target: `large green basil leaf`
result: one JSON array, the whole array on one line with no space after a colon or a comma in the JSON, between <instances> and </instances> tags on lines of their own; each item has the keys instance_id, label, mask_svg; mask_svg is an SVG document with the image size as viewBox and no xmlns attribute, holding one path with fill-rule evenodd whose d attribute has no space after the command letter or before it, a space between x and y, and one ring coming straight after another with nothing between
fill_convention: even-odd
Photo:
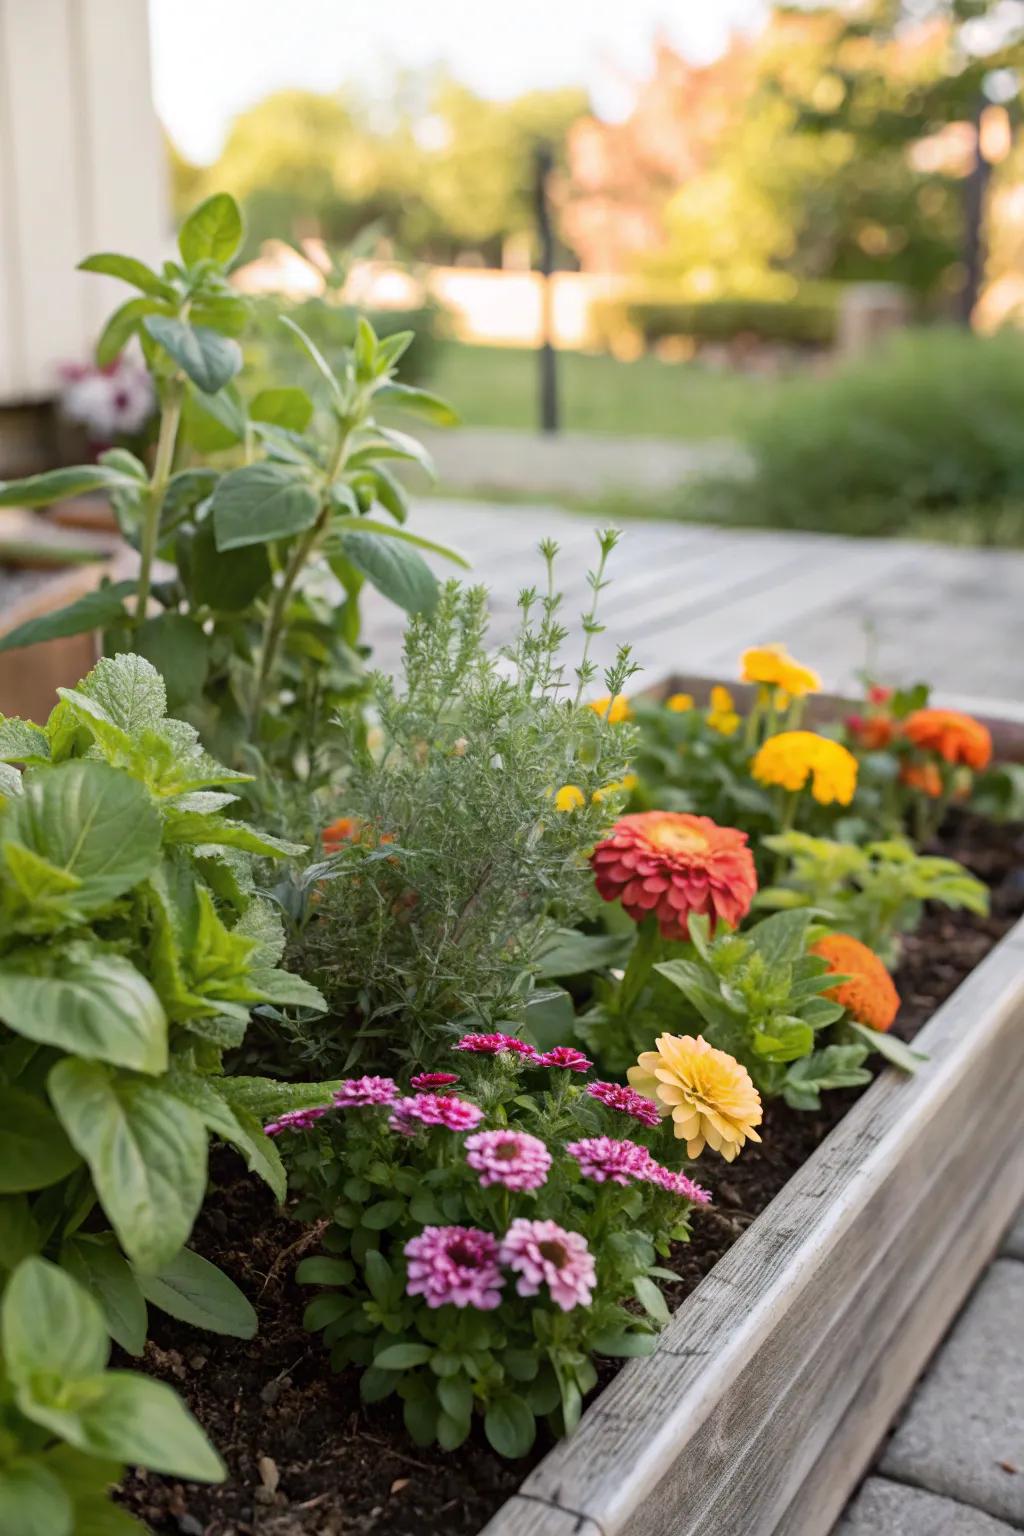
<instances>
[{"instance_id":1,"label":"large green basil leaf","mask_svg":"<svg viewBox=\"0 0 1024 1536\"><path fill-rule=\"evenodd\" d=\"M60 1253L60 1265L92 1296L102 1311L106 1328L112 1338L130 1355L142 1356L147 1334L148 1313L142 1289L131 1268L118 1249L112 1234L80 1233L63 1244Z\"/></svg>"},{"instance_id":2,"label":"large green basil leaf","mask_svg":"<svg viewBox=\"0 0 1024 1536\"><path fill-rule=\"evenodd\" d=\"M436 606L439 589L437 579L420 554L407 543L373 534L357 532L344 535L341 541L345 556L384 596L410 614L430 614Z\"/></svg>"},{"instance_id":3,"label":"large green basil leaf","mask_svg":"<svg viewBox=\"0 0 1024 1536\"><path fill-rule=\"evenodd\" d=\"M221 1080L173 1070L165 1081L166 1090L180 1098L199 1114L208 1130L241 1151L250 1170L263 1179L280 1203L286 1196L286 1173L277 1148L272 1139L264 1134L261 1122L245 1108L231 1106L220 1091Z\"/></svg>"},{"instance_id":4,"label":"large green basil leaf","mask_svg":"<svg viewBox=\"0 0 1024 1536\"><path fill-rule=\"evenodd\" d=\"M0 1531L16 1536L73 1536L73 1508L71 1500L59 1481L38 1459L25 1457L8 1461L0 1469Z\"/></svg>"},{"instance_id":5,"label":"large green basil leaf","mask_svg":"<svg viewBox=\"0 0 1024 1536\"><path fill-rule=\"evenodd\" d=\"M80 1159L50 1109L42 1099L20 1088L0 1086L0 1193L9 1194L42 1189L56 1183L78 1166Z\"/></svg>"},{"instance_id":6,"label":"large green basil leaf","mask_svg":"<svg viewBox=\"0 0 1024 1536\"><path fill-rule=\"evenodd\" d=\"M306 479L293 468L264 461L226 473L219 483L211 501L217 547L221 552L289 537L310 528L316 520L319 510L319 497Z\"/></svg>"},{"instance_id":7,"label":"large green basil leaf","mask_svg":"<svg viewBox=\"0 0 1024 1536\"><path fill-rule=\"evenodd\" d=\"M221 1482L226 1474L222 1461L210 1445L202 1429L169 1386L134 1372L111 1371L76 1382L63 1396L71 1400L68 1408L19 1396L19 1407L33 1420L53 1429L82 1451L192 1481Z\"/></svg>"},{"instance_id":8,"label":"large green basil leaf","mask_svg":"<svg viewBox=\"0 0 1024 1536\"><path fill-rule=\"evenodd\" d=\"M48 1080L49 1093L68 1137L89 1166L99 1199L126 1254L138 1270L154 1272L170 1261L187 1240L206 1191L207 1133L201 1118L180 1099L143 1080L117 1074L97 1063L66 1059L52 1068Z\"/></svg>"},{"instance_id":9,"label":"large green basil leaf","mask_svg":"<svg viewBox=\"0 0 1024 1536\"><path fill-rule=\"evenodd\" d=\"M92 464L49 471L15 481L0 482L0 507L36 507L49 505L56 501L94 491L137 490L137 482L116 468L101 464Z\"/></svg>"},{"instance_id":10,"label":"large green basil leaf","mask_svg":"<svg viewBox=\"0 0 1024 1536\"><path fill-rule=\"evenodd\" d=\"M4 827L4 836L75 880L72 889L47 889L41 908L44 929L58 925L62 911L68 920L80 921L100 911L145 877L157 856L161 839L160 817L144 787L103 762L74 760L43 770L27 770L23 780L24 793L15 800ZM32 889L22 892L19 907L24 907L31 931Z\"/></svg>"},{"instance_id":11,"label":"large green basil leaf","mask_svg":"<svg viewBox=\"0 0 1024 1536\"><path fill-rule=\"evenodd\" d=\"M15 951L0 962L0 1019L19 1034L43 1044L57 1046L87 1060L97 1060L151 1074L163 1073L167 1065L167 1031L165 1014L158 997L148 980L124 957L77 944L62 953L52 948Z\"/></svg>"},{"instance_id":12,"label":"large green basil leaf","mask_svg":"<svg viewBox=\"0 0 1024 1536\"><path fill-rule=\"evenodd\" d=\"M100 706L112 723L130 736L136 737L144 730L160 727L167 713L166 688L155 666L143 657L128 653L100 659L81 683L77 692L86 696Z\"/></svg>"},{"instance_id":13,"label":"large green basil leaf","mask_svg":"<svg viewBox=\"0 0 1024 1536\"><path fill-rule=\"evenodd\" d=\"M240 246L243 235L243 222L238 204L230 194L221 192L213 195L205 200L188 215L179 232L178 245L183 260L190 266L202 260L211 260L221 265L230 261Z\"/></svg>"},{"instance_id":14,"label":"large green basil leaf","mask_svg":"<svg viewBox=\"0 0 1024 1536\"><path fill-rule=\"evenodd\" d=\"M135 580L126 580L104 586L85 594L64 608L27 620L0 638L0 652L15 649L58 638L64 638L108 627L125 616L124 597L136 590Z\"/></svg>"},{"instance_id":15,"label":"large green basil leaf","mask_svg":"<svg viewBox=\"0 0 1024 1536\"><path fill-rule=\"evenodd\" d=\"M253 421L271 424L301 433L305 431L313 415L313 403L308 394L300 388L291 386L262 389L250 402L250 416Z\"/></svg>"},{"instance_id":16,"label":"large green basil leaf","mask_svg":"<svg viewBox=\"0 0 1024 1536\"><path fill-rule=\"evenodd\" d=\"M79 1378L102 1372L109 1356L109 1340L99 1305L60 1267L35 1255L22 1261L11 1277L4 1293L0 1323L5 1367L15 1385L22 1385L38 1374L51 1373L56 1377Z\"/></svg>"},{"instance_id":17,"label":"large green basil leaf","mask_svg":"<svg viewBox=\"0 0 1024 1536\"><path fill-rule=\"evenodd\" d=\"M175 300L175 290L142 261L126 255L104 252L89 256L78 264L77 270L111 276L128 283L148 295L167 300Z\"/></svg>"},{"instance_id":18,"label":"large green basil leaf","mask_svg":"<svg viewBox=\"0 0 1024 1536\"><path fill-rule=\"evenodd\" d=\"M205 682L209 664L210 642L198 621L183 614L168 612L146 620L132 636L130 642L135 652L146 658L164 678L168 707L174 709L194 701L200 695Z\"/></svg>"},{"instance_id":19,"label":"large green basil leaf","mask_svg":"<svg viewBox=\"0 0 1024 1536\"><path fill-rule=\"evenodd\" d=\"M242 352L237 342L203 326L193 326L182 320L158 314L146 316L143 322L146 331L180 366L204 394L214 394L230 381L242 368Z\"/></svg>"},{"instance_id":20,"label":"large green basil leaf","mask_svg":"<svg viewBox=\"0 0 1024 1536\"><path fill-rule=\"evenodd\" d=\"M192 601L195 605L208 607L216 611L233 613L246 608L270 584L271 570L267 549L262 545L252 545L223 554L217 549L212 522L208 517L195 530L191 537L178 546L185 551L184 561L179 557L179 565L184 565L183 576Z\"/></svg>"},{"instance_id":21,"label":"large green basil leaf","mask_svg":"<svg viewBox=\"0 0 1024 1536\"><path fill-rule=\"evenodd\" d=\"M229 1336L247 1339L255 1335L258 1325L257 1314L243 1292L217 1267L187 1248L183 1248L157 1275L139 1276L138 1284L149 1302L170 1315L193 1326Z\"/></svg>"}]
</instances>

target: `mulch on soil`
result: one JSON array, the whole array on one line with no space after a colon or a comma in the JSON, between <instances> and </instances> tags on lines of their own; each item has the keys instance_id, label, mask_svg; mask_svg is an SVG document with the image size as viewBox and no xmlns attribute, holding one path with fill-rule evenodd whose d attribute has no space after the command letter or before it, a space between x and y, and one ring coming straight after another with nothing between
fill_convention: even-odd
<instances>
[{"instance_id":1,"label":"mulch on soil","mask_svg":"<svg viewBox=\"0 0 1024 1536\"><path fill-rule=\"evenodd\" d=\"M421 1536L436 1530L448 1536L473 1536L549 1447L539 1442L530 1460L509 1465L494 1454L480 1436L453 1454L418 1450L404 1433L399 1411L388 1403L365 1409L358 1396L358 1372L331 1373L326 1350L302 1328L302 1313L310 1294L291 1279L305 1241L314 1251L317 1244L275 1209L272 1199L227 1149L218 1149L211 1162L215 1188L195 1229L192 1245L231 1275L253 1301L261 1320L258 1336L245 1342L197 1332L155 1311L142 1369L172 1384L187 1401L228 1463L229 1481L213 1488L136 1472L124 1484L123 1501L160 1536ZM1024 827L1001 827L961 814L935 850L959 859L992 887L992 912L988 918L930 909L917 933L906 940L896 982L904 1003L895 1027L903 1038L911 1037L1024 911ZM696 1215L693 1242L673 1255L680 1282L666 1291L676 1307L809 1156L854 1100L850 1093L833 1095L821 1115L798 1114L780 1103L767 1104L762 1146L749 1146L736 1164L699 1170L714 1194L714 1206ZM605 1381L616 1366L606 1361Z\"/></svg>"}]
</instances>

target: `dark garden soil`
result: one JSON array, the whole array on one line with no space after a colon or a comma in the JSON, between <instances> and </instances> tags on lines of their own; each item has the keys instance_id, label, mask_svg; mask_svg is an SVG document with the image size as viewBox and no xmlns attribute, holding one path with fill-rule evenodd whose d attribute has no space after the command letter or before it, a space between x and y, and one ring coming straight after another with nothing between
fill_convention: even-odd
<instances>
[{"instance_id":1,"label":"dark garden soil","mask_svg":"<svg viewBox=\"0 0 1024 1536\"><path fill-rule=\"evenodd\" d=\"M331 1374L326 1351L301 1326L308 1294L291 1279L298 1259L317 1241L275 1210L271 1197L225 1149L213 1158L214 1190L194 1232L193 1246L227 1271L253 1300L260 1317L259 1334L248 1343L199 1333L156 1312L142 1368L172 1384L188 1402L229 1465L229 1481L218 1487L189 1486L139 1472L125 1483L123 1501L160 1536L420 1536L435 1530L449 1536L472 1536L520 1483L529 1463L503 1463L479 1437L454 1454L418 1451L403 1431L399 1412L385 1404L366 1409L360 1404L357 1373ZM992 915L985 919L939 910L929 911L917 933L907 941L896 981L904 1004L895 1028L909 1039L1024 911L1024 826L998 827L962 814L948 830L939 850L963 862L992 887ZM774 1196L847 1110L855 1094L834 1094L821 1115L799 1114L778 1103L767 1105L761 1146L750 1146L733 1166L701 1166L700 1177L713 1189L714 1205L696 1216L692 1243L673 1255L680 1282L667 1288L671 1305L677 1306ZM530 1465L549 1447L537 1444Z\"/></svg>"}]
</instances>

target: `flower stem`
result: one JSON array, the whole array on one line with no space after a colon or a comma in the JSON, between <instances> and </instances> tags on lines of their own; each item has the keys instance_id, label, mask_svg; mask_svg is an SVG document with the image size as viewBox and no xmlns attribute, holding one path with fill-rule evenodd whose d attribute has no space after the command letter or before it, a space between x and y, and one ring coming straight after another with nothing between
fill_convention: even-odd
<instances>
[{"instance_id":1,"label":"flower stem","mask_svg":"<svg viewBox=\"0 0 1024 1536\"><path fill-rule=\"evenodd\" d=\"M145 620L163 505L172 470L182 407L184 383L179 374L168 382L164 395L154 466L149 486L140 543L140 560L134 622L136 628Z\"/></svg>"},{"instance_id":2,"label":"flower stem","mask_svg":"<svg viewBox=\"0 0 1024 1536\"><path fill-rule=\"evenodd\" d=\"M657 919L650 915L638 927L636 941L627 963L618 991L616 1010L620 1016L628 1014L640 996L649 977L659 951L660 939Z\"/></svg>"}]
</instances>

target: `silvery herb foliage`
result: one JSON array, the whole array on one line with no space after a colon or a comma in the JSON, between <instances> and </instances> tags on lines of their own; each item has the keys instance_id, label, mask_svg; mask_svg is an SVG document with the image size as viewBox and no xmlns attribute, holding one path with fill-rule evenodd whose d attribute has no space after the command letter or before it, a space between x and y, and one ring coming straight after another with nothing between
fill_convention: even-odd
<instances>
[{"instance_id":1,"label":"silvery herb foliage","mask_svg":"<svg viewBox=\"0 0 1024 1536\"><path fill-rule=\"evenodd\" d=\"M252 1310L227 1278L185 1247L206 1190L209 1136L232 1143L280 1199L286 1190L277 1148L262 1134L260 1113L294 1104L303 1090L222 1075L222 1055L242 1042L253 1009L310 1013L322 1008L317 990L277 967L285 942L274 909L253 892L254 859L278 860L299 850L226 815L245 776L221 766L200 747L194 727L167 717L164 682L143 657L103 658L77 689L65 689L45 726L0 717L0 1272L23 1256L40 1253L58 1260L98 1298L112 1336L133 1354L143 1349L147 1300L184 1320L247 1336L256 1326Z\"/></svg>"},{"instance_id":2,"label":"silvery herb foliage","mask_svg":"<svg viewBox=\"0 0 1024 1536\"><path fill-rule=\"evenodd\" d=\"M196 1422L168 1385L134 1372L107 1369L110 1345L103 1313L94 1299L66 1271L34 1255L18 1262L0 1300L0 1531L9 1536L144 1536L146 1528L107 1497L128 1464L191 1480L220 1482L225 1468Z\"/></svg>"},{"instance_id":3,"label":"silvery herb foliage","mask_svg":"<svg viewBox=\"0 0 1024 1536\"><path fill-rule=\"evenodd\" d=\"M98 361L108 363L136 338L152 375L161 410L152 468L123 448L113 448L97 462L0 485L0 505L39 506L89 491L109 494L123 534L140 554L138 577L109 583L57 613L30 621L0 640L0 650L100 628L107 654L130 651L147 657L164 676L172 709L186 710L211 749L228 758L243 750L279 769L316 778L318 742L338 703L361 688L360 591L367 581L410 614L429 612L437 600L437 581L419 551L427 548L464 564L454 553L417 536L406 527L409 499L393 468L404 461L432 474L431 460L417 440L378 420L380 409L417 412L438 423L451 423L455 414L435 396L397 381L398 363L413 333L378 338L365 318L335 372L300 328L282 314L297 349L305 349L322 383L317 400L291 383L252 390L241 374L250 303L228 280L244 232L239 209L230 195L217 194L198 206L179 232L179 261L167 261L159 273L134 258L105 252L85 259L82 269L120 279L139 291L112 315L97 345ZM155 579L157 558L174 566L170 579Z\"/></svg>"}]
</instances>

